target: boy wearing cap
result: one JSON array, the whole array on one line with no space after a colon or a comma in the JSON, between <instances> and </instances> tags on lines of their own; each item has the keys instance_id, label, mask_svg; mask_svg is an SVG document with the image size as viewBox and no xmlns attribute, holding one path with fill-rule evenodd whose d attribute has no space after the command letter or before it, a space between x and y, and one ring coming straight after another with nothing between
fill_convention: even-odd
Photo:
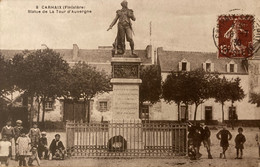
<instances>
[{"instance_id":1,"label":"boy wearing cap","mask_svg":"<svg viewBox=\"0 0 260 167\"><path fill-rule=\"evenodd\" d=\"M46 132L42 132L41 135L42 135L40 139L39 140L38 155L41 160L43 154L42 154L44 151L44 159L48 159L48 145L46 136Z\"/></svg>"},{"instance_id":2,"label":"boy wearing cap","mask_svg":"<svg viewBox=\"0 0 260 167\"><path fill-rule=\"evenodd\" d=\"M49 159L51 160L52 158L55 159L53 158L58 159L64 159L65 153L65 148L63 144L60 140L60 136L61 135L57 134L55 135L55 139L52 140L50 147L50 155Z\"/></svg>"},{"instance_id":3,"label":"boy wearing cap","mask_svg":"<svg viewBox=\"0 0 260 167\"><path fill-rule=\"evenodd\" d=\"M22 121L21 120L17 120L16 122L16 126L14 128L14 134L15 142L20 135L21 133L22 128L23 130Z\"/></svg>"}]
</instances>

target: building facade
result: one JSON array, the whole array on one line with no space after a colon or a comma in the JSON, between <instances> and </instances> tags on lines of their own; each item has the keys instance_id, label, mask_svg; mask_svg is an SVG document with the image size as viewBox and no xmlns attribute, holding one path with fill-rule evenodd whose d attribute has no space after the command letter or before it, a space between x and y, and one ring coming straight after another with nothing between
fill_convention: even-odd
<instances>
[{"instance_id":1,"label":"building facade","mask_svg":"<svg viewBox=\"0 0 260 167\"><path fill-rule=\"evenodd\" d=\"M231 107L231 102L226 102L224 108L224 119L228 121L231 119L231 113L233 112L238 115L238 119L247 122L251 121L255 122L260 120L260 109L254 104L249 103L250 92L260 92L260 51L255 54L254 57L247 60L241 59L217 58L217 53L196 52L176 51L165 51L161 46L154 52L152 46L148 45L146 49L136 51L142 61L143 65L159 64L161 68L162 79L165 80L167 76L172 70L177 71L189 71L200 68L210 72L217 72L222 76L224 76L229 79L239 77L241 80L241 85L246 95L242 101L236 102ZM88 49L80 49L75 43L72 49L53 49L60 54L72 67L77 61L84 61L100 70L104 70L109 76L111 73L111 47L101 47L92 50ZM153 121L168 121L185 120L185 113L186 109L185 105L180 105L180 113L178 116L178 110L177 105L173 103L169 104L162 99L160 101L152 105L147 102L141 107L140 118L143 119ZM87 114L86 113L87 107L82 107L82 103L76 104L77 112L72 114L71 111L72 105L62 99L50 99L46 104L46 109L45 120L50 121L65 121L71 118L78 121L83 121ZM90 121L98 121L96 122L111 120L112 113L111 108L113 91L108 93L98 94L90 103ZM209 99L198 107L196 119L210 124L214 123L221 122L222 116L221 104L215 102L214 99ZM7 59L11 58L17 53L23 52L20 50L0 50ZM32 116L36 121L37 117L37 103L34 99L33 102L29 107ZM188 120L193 120L195 105L189 105L186 115Z\"/></svg>"}]
</instances>

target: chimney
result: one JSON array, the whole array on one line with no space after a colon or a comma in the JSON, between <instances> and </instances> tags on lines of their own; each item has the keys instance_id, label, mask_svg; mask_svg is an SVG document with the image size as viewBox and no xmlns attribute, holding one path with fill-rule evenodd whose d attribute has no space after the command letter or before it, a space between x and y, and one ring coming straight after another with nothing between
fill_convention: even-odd
<instances>
[{"instance_id":1,"label":"chimney","mask_svg":"<svg viewBox=\"0 0 260 167\"><path fill-rule=\"evenodd\" d=\"M48 49L47 45L45 44L41 44L41 53L44 49Z\"/></svg>"},{"instance_id":2,"label":"chimney","mask_svg":"<svg viewBox=\"0 0 260 167\"><path fill-rule=\"evenodd\" d=\"M151 59L152 57L153 52L152 49L152 45L148 45L146 48L146 58Z\"/></svg>"},{"instance_id":3,"label":"chimney","mask_svg":"<svg viewBox=\"0 0 260 167\"><path fill-rule=\"evenodd\" d=\"M73 44L73 55L72 59L75 60L78 58L79 50L79 48L77 44Z\"/></svg>"}]
</instances>

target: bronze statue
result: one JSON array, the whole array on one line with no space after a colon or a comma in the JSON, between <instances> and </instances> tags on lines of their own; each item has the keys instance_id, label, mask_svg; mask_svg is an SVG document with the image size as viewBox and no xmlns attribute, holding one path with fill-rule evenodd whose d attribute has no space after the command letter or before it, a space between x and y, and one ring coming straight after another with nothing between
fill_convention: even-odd
<instances>
[{"instance_id":1,"label":"bronze statue","mask_svg":"<svg viewBox=\"0 0 260 167\"><path fill-rule=\"evenodd\" d=\"M118 29L117 36L114 43L113 44L113 55L116 54L124 54L125 52L125 38L126 36L126 40L130 43L131 51L131 52L133 56L137 56L137 55L134 51L134 45L133 36L132 38L133 31L132 27L131 20L135 21L136 19L135 17L132 9L128 9L128 2L125 0L122 2L121 3L122 9L116 11L116 16L115 18L107 30L108 32L116 23L118 19Z\"/></svg>"}]
</instances>

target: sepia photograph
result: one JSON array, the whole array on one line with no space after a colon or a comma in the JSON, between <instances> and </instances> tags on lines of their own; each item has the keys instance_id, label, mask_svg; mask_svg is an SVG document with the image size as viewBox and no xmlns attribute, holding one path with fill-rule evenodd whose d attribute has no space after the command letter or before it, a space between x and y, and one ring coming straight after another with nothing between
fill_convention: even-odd
<instances>
[{"instance_id":1,"label":"sepia photograph","mask_svg":"<svg viewBox=\"0 0 260 167\"><path fill-rule=\"evenodd\" d=\"M121 0L0 0L0 166L73 166L96 167L207 167L260 167L260 0L252 0Z\"/></svg>"}]
</instances>

